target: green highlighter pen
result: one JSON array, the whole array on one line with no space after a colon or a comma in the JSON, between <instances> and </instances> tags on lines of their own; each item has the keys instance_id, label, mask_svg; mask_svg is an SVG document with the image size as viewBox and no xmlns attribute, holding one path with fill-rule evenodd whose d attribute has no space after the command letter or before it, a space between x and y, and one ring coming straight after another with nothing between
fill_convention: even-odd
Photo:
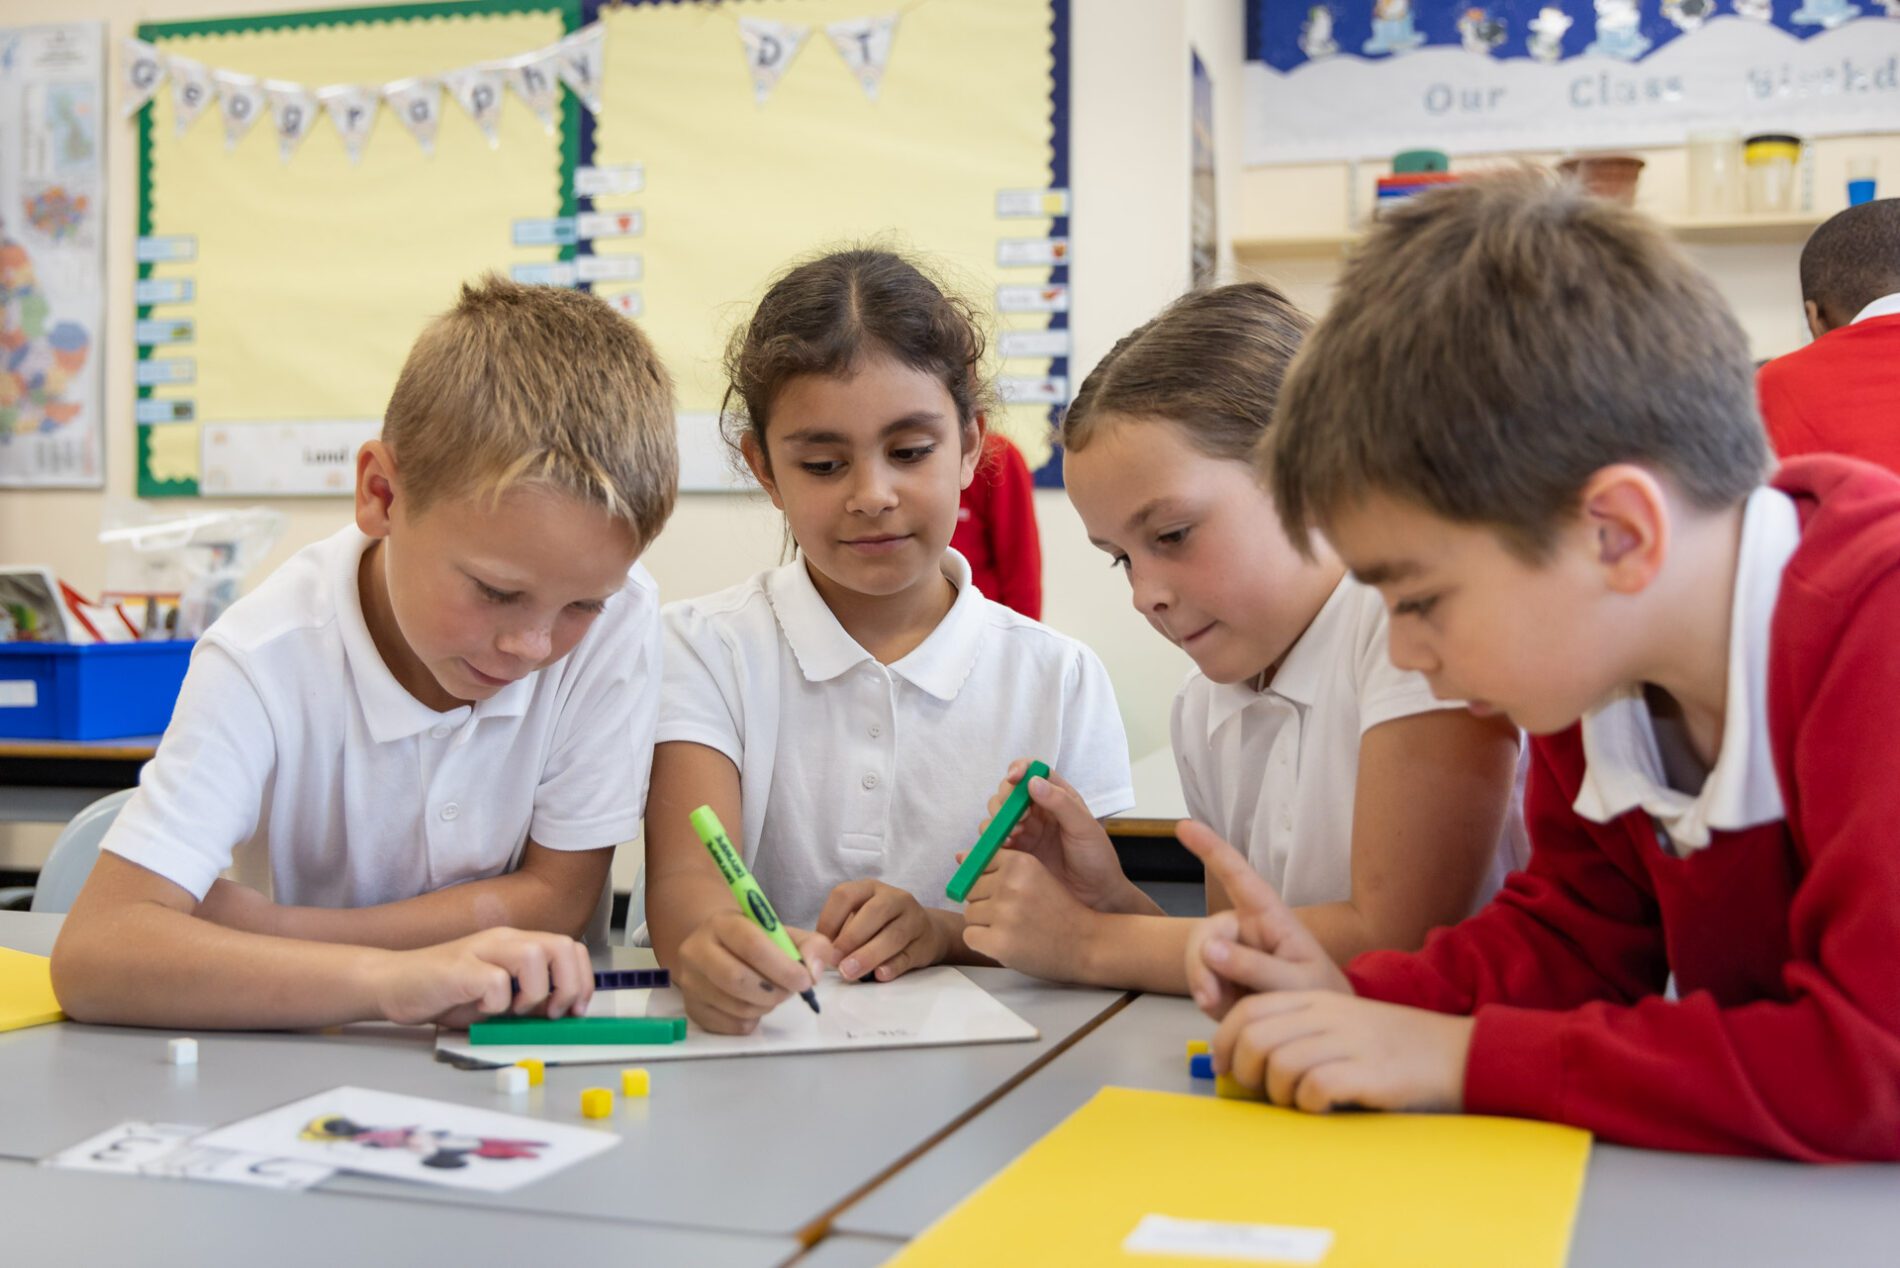
<instances>
[{"instance_id":1,"label":"green highlighter pen","mask_svg":"<svg viewBox=\"0 0 1900 1268\"><path fill-rule=\"evenodd\" d=\"M715 812L708 806L701 806L690 814L691 823L716 864L743 912L795 962L804 963L803 957L781 923L770 903L732 844ZM808 988L800 993L815 1014L820 1011L814 989Z\"/></svg>"},{"instance_id":2,"label":"green highlighter pen","mask_svg":"<svg viewBox=\"0 0 1900 1268\"><path fill-rule=\"evenodd\" d=\"M1039 760L1030 762L1021 779L1008 795L998 813L970 851L946 888L946 896L957 902L964 902L976 880L989 865L1003 842L1019 823L1030 805L1029 784L1033 778L1049 776L1050 768Z\"/></svg>"}]
</instances>

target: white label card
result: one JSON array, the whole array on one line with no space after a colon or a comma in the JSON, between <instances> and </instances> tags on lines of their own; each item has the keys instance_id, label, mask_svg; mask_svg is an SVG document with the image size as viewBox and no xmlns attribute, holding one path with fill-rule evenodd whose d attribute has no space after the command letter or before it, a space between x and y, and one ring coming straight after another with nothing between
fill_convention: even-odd
<instances>
[{"instance_id":1,"label":"white label card","mask_svg":"<svg viewBox=\"0 0 1900 1268\"><path fill-rule=\"evenodd\" d=\"M619 281L634 282L641 281L643 276L643 257L639 255L583 255L573 261L578 279L583 282Z\"/></svg>"},{"instance_id":2,"label":"white label card","mask_svg":"<svg viewBox=\"0 0 1900 1268\"><path fill-rule=\"evenodd\" d=\"M206 423L201 426L200 492L205 496L309 495L347 495L354 487L354 455L361 444L380 435L381 419L365 419Z\"/></svg>"},{"instance_id":3,"label":"white label card","mask_svg":"<svg viewBox=\"0 0 1900 1268\"><path fill-rule=\"evenodd\" d=\"M574 180L575 194L586 197L639 193L644 190L644 166L640 162L614 165L582 166L576 169Z\"/></svg>"},{"instance_id":4,"label":"white label card","mask_svg":"<svg viewBox=\"0 0 1900 1268\"><path fill-rule=\"evenodd\" d=\"M1047 237L1043 238L1004 238L997 241L997 264L1002 267L1059 266L1070 264L1070 239L1066 237Z\"/></svg>"},{"instance_id":5,"label":"white label card","mask_svg":"<svg viewBox=\"0 0 1900 1268\"><path fill-rule=\"evenodd\" d=\"M1038 330L1005 330L998 333L999 355L1005 358L1067 357L1072 351L1072 334L1066 327Z\"/></svg>"},{"instance_id":6,"label":"white label card","mask_svg":"<svg viewBox=\"0 0 1900 1268\"><path fill-rule=\"evenodd\" d=\"M36 679L0 681L0 708L35 708L38 704Z\"/></svg>"},{"instance_id":7,"label":"white label card","mask_svg":"<svg viewBox=\"0 0 1900 1268\"><path fill-rule=\"evenodd\" d=\"M644 232L644 213L636 208L628 211L581 213L576 217L577 237L581 240L637 236Z\"/></svg>"},{"instance_id":8,"label":"white label card","mask_svg":"<svg viewBox=\"0 0 1900 1268\"><path fill-rule=\"evenodd\" d=\"M1002 190L996 194L996 215L1000 218L1028 218L1066 216L1070 214L1070 191L1065 188L1050 189Z\"/></svg>"},{"instance_id":9,"label":"white label card","mask_svg":"<svg viewBox=\"0 0 1900 1268\"><path fill-rule=\"evenodd\" d=\"M140 386L152 386L166 384L188 384L195 381L195 359L190 357L168 357L143 360L136 363L136 383Z\"/></svg>"},{"instance_id":10,"label":"white label card","mask_svg":"<svg viewBox=\"0 0 1900 1268\"><path fill-rule=\"evenodd\" d=\"M1045 286L1004 285L996 289L996 307L999 312L1068 312L1070 305L1069 287L1065 285L1054 284Z\"/></svg>"},{"instance_id":11,"label":"white label card","mask_svg":"<svg viewBox=\"0 0 1900 1268\"><path fill-rule=\"evenodd\" d=\"M195 296L195 282L189 278L152 278L139 280L135 285L135 302L140 305L148 305L191 302Z\"/></svg>"},{"instance_id":12,"label":"white label card","mask_svg":"<svg viewBox=\"0 0 1900 1268\"><path fill-rule=\"evenodd\" d=\"M1007 404L1027 403L1032 404L1062 404L1068 400L1068 379L1063 376L1000 376L997 381L997 390L1002 400Z\"/></svg>"},{"instance_id":13,"label":"white label card","mask_svg":"<svg viewBox=\"0 0 1900 1268\"><path fill-rule=\"evenodd\" d=\"M641 317L645 310L641 291L626 291L609 295L602 295L601 298L625 316L636 318Z\"/></svg>"},{"instance_id":14,"label":"white label card","mask_svg":"<svg viewBox=\"0 0 1900 1268\"><path fill-rule=\"evenodd\" d=\"M137 401L135 407L135 418L138 423L149 424L188 422L195 419L195 403L188 399L143 399Z\"/></svg>"},{"instance_id":15,"label":"white label card","mask_svg":"<svg viewBox=\"0 0 1900 1268\"><path fill-rule=\"evenodd\" d=\"M175 236L150 236L137 238L136 259L140 262L193 261L196 257L196 239L194 235L179 235Z\"/></svg>"},{"instance_id":16,"label":"white label card","mask_svg":"<svg viewBox=\"0 0 1900 1268\"><path fill-rule=\"evenodd\" d=\"M1319 1264L1329 1252L1335 1235L1328 1229L1186 1220L1154 1214L1146 1215L1124 1241L1123 1250L1131 1254L1193 1256L1250 1262L1285 1264Z\"/></svg>"}]
</instances>

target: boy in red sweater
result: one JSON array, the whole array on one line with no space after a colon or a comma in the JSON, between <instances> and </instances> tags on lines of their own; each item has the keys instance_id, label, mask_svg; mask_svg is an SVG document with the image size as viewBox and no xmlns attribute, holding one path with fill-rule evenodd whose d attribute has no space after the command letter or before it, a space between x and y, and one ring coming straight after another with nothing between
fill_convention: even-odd
<instances>
[{"instance_id":1,"label":"boy in red sweater","mask_svg":"<svg viewBox=\"0 0 1900 1268\"><path fill-rule=\"evenodd\" d=\"M1041 618L1042 559L1034 510L1032 476L1020 451L1000 432L986 430L976 474L961 495L957 521L950 543L970 564L973 584L985 596L1037 621Z\"/></svg>"},{"instance_id":2,"label":"boy in red sweater","mask_svg":"<svg viewBox=\"0 0 1900 1268\"><path fill-rule=\"evenodd\" d=\"M1814 342L1765 364L1757 375L1760 404L1772 447L1782 459L1824 451L1858 457L1900 472L1900 199L1886 199L1850 207L1819 226L1804 246L1799 264L1806 318Z\"/></svg>"},{"instance_id":3,"label":"boy in red sweater","mask_svg":"<svg viewBox=\"0 0 1900 1268\"><path fill-rule=\"evenodd\" d=\"M1635 1146L1819 1160L1900 1159L1900 791L1891 756L1900 716L1891 632L1900 626L1900 480L1875 467L1828 456L1793 461L1764 486L1767 457L1743 335L1711 285L1640 215L1523 172L1423 195L1383 220L1347 267L1334 305L1291 368L1264 466L1288 531L1318 528L1357 575L1387 596L1392 660L1482 712L1503 711L1536 735L1526 808L1534 856L1486 909L1410 954L1375 952L1336 968L1262 880L1204 827L1181 830L1236 902L1189 945L1189 975L1197 1000L1220 1020L1214 1066L1284 1105L1463 1111L1556 1119Z\"/></svg>"}]
</instances>

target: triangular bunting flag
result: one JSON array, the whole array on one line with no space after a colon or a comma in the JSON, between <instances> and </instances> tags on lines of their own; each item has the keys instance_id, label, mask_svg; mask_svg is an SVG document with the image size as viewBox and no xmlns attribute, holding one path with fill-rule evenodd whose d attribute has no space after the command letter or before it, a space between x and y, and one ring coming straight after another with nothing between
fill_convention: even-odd
<instances>
[{"instance_id":1,"label":"triangular bunting flag","mask_svg":"<svg viewBox=\"0 0 1900 1268\"><path fill-rule=\"evenodd\" d=\"M195 60L174 56L167 59L167 68L171 82L176 129L182 134L216 98L216 90L205 67Z\"/></svg>"},{"instance_id":2,"label":"triangular bunting flag","mask_svg":"<svg viewBox=\"0 0 1900 1268\"><path fill-rule=\"evenodd\" d=\"M257 121L258 117L266 111L266 100L259 82L255 77L222 70L213 70L210 75L218 91L220 110L224 120L227 148L233 148Z\"/></svg>"},{"instance_id":3,"label":"triangular bunting flag","mask_svg":"<svg viewBox=\"0 0 1900 1268\"><path fill-rule=\"evenodd\" d=\"M382 90L383 98L406 128L410 131L426 154L431 154L440 119L442 85L437 79L423 77L415 77L387 83Z\"/></svg>"},{"instance_id":4,"label":"triangular bunting flag","mask_svg":"<svg viewBox=\"0 0 1900 1268\"><path fill-rule=\"evenodd\" d=\"M162 56L154 46L146 42L128 37L122 41L123 57L122 66L126 100L124 115L132 116L154 96L166 77L165 64Z\"/></svg>"},{"instance_id":5,"label":"triangular bunting flag","mask_svg":"<svg viewBox=\"0 0 1900 1268\"><path fill-rule=\"evenodd\" d=\"M555 132L560 82L559 62L562 51L557 46L509 59L501 64L508 85L541 121L550 136Z\"/></svg>"},{"instance_id":6,"label":"triangular bunting flag","mask_svg":"<svg viewBox=\"0 0 1900 1268\"><path fill-rule=\"evenodd\" d=\"M598 20L565 37L557 46L559 77L581 100L591 114L597 115L601 107L602 77L604 70L604 26Z\"/></svg>"},{"instance_id":7,"label":"triangular bunting flag","mask_svg":"<svg viewBox=\"0 0 1900 1268\"><path fill-rule=\"evenodd\" d=\"M899 14L892 13L878 16L851 19L830 23L826 30L834 45L870 100L876 101L882 76L890 57L895 28Z\"/></svg>"},{"instance_id":8,"label":"triangular bunting flag","mask_svg":"<svg viewBox=\"0 0 1900 1268\"><path fill-rule=\"evenodd\" d=\"M503 77L500 71L484 66L475 66L449 72L444 76L444 83L450 93L476 123L493 147L499 144L498 129L502 100Z\"/></svg>"},{"instance_id":9,"label":"triangular bunting flag","mask_svg":"<svg viewBox=\"0 0 1900 1268\"><path fill-rule=\"evenodd\" d=\"M379 91L368 87L344 84L323 87L316 92L317 99L328 113L341 138L351 162L358 162L376 119L379 101Z\"/></svg>"},{"instance_id":10,"label":"triangular bunting flag","mask_svg":"<svg viewBox=\"0 0 1900 1268\"><path fill-rule=\"evenodd\" d=\"M740 32L753 82L757 103L762 107L785 73L810 31L809 25L789 23L766 19L743 17L738 19Z\"/></svg>"},{"instance_id":11,"label":"triangular bunting flag","mask_svg":"<svg viewBox=\"0 0 1900 1268\"><path fill-rule=\"evenodd\" d=\"M264 88L280 151L280 159L287 162L315 124L319 108L316 98L301 84L282 81L266 81Z\"/></svg>"}]
</instances>

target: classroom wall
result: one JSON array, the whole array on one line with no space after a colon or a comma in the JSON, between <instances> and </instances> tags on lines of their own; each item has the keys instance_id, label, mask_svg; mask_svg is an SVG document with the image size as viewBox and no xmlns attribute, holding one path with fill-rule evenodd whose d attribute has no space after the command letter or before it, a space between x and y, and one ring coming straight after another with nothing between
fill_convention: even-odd
<instances>
[{"instance_id":1,"label":"classroom wall","mask_svg":"<svg viewBox=\"0 0 1900 1268\"><path fill-rule=\"evenodd\" d=\"M1193 40L1218 85L1224 225L1236 222L1240 69L1244 50L1241 0L1074 0L1073 11L1072 149L1076 368L1085 372L1118 337L1185 288L1188 279L1189 91L1188 40ZM1184 655L1162 643L1129 605L1126 585L1088 541L1064 494L1048 490L1036 498L1045 552L1045 619L1095 646L1113 676L1136 755L1166 746L1168 703L1189 665ZM779 560L782 522L766 501L742 495L688 494L645 560L668 598L690 597L729 585ZM107 427L107 488L97 491L10 491L0 494L0 559L45 564L83 589L95 588L104 571L104 553L95 538L107 500L133 496L133 427L116 420ZM119 122L115 105L109 130L106 399L112 420L131 417L136 142L131 124ZM117 74L117 40L144 22L311 8L311 0L9 0L4 21L13 24L96 19L108 22ZM343 499L269 501L288 518L287 534L266 567L345 523L351 511ZM0 868L37 865L53 835L49 827L0 827ZM177 506L248 505L207 500Z\"/></svg>"}]
</instances>

